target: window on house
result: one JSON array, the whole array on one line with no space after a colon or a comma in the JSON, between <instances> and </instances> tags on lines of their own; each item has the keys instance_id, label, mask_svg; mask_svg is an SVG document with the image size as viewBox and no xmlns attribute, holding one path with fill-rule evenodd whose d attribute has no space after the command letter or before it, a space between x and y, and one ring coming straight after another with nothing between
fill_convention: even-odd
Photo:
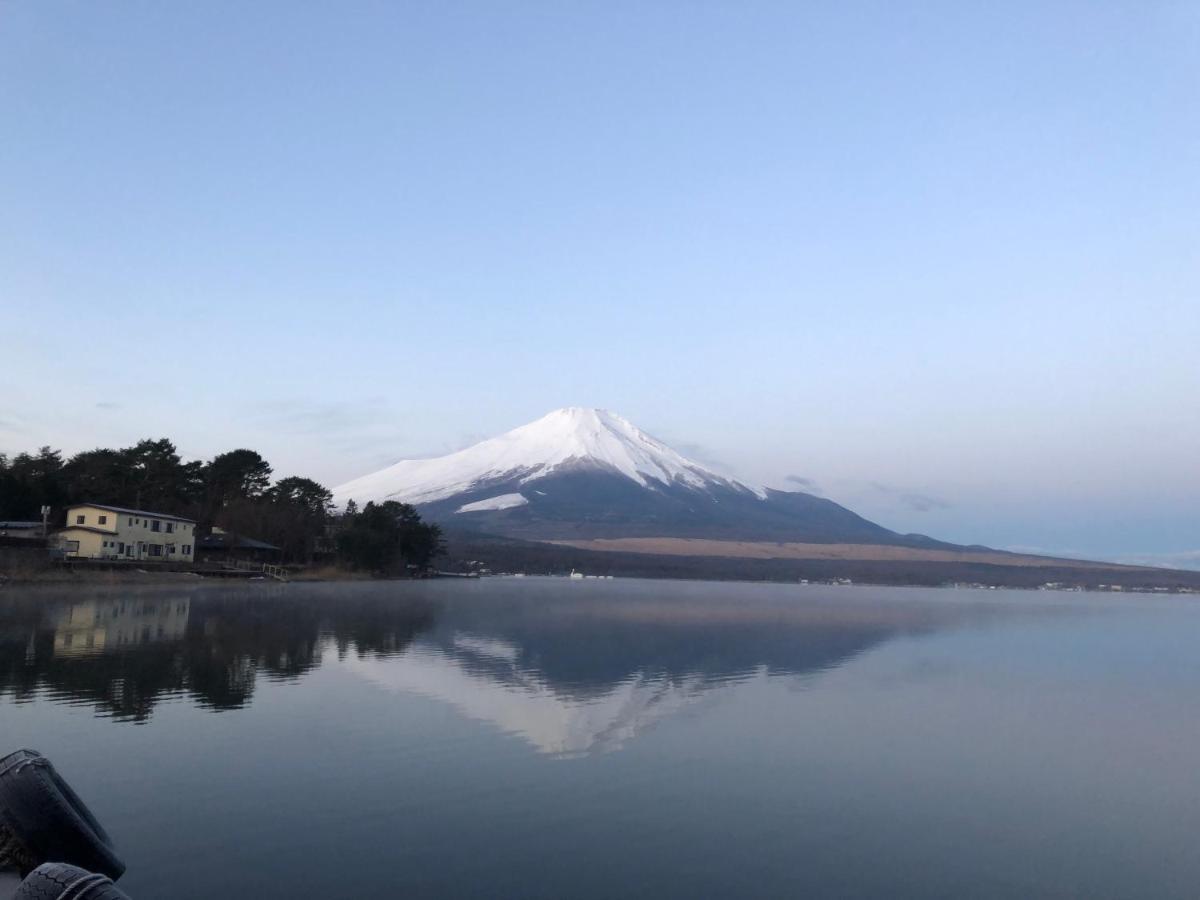
<instances>
[{"instance_id":1,"label":"window on house","mask_svg":"<svg viewBox=\"0 0 1200 900\"><path fill-rule=\"evenodd\" d=\"M103 525L107 523L107 515L101 515L97 518L100 525Z\"/></svg>"},{"instance_id":2,"label":"window on house","mask_svg":"<svg viewBox=\"0 0 1200 900\"><path fill-rule=\"evenodd\" d=\"M151 530L154 532L159 532L161 529L161 520L153 520L151 523Z\"/></svg>"},{"instance_id":3,"label":"window on house","mask_svg":"<svg viewBox=\"0 0 1200 900\"><path fill-rule=\"evenodd\" d=\"M76 516L76 524L80 525L85 524L85 515L80 514Z\"/></svg>"},{"instance_id":4,"label":"window on house","mask_svg":"<svg viewBox=\"0 0 1200 900\"><path fill-rule=\"evenodd\" d=\"M182 550L183 555L191 555L191 545L183 545Z\"/></svg>"},{"instance_id":5,"label":"window on house","mask_svg":"<svg viewBox=\"0 0 1200 900\"><path fill-rule=\"evenodd\" d=\"M148 548L150 556L158 557L163 555L163 548L161 544L150 544Z\"/></svg>"},{"instance_id":6,"label":"window on house","mask_svg":"<svg viewBox=\"0 0 1200 900\"><path fill-rule=\"evenodd\" d=\"M79 549L79 541L66 541L63 548L67 554L78 553Z\"/></svg>"},{"instance_id":7,"label":"window on house","mask_svg":"<svg viewBox=\"0 0 1200 900\"><path fill-rule=\"evenodd\" d=\"M118 542L118 553L122 555L125 551L125 542Z\"/></svg>"},{"instance_id":8,"label":"window on house","mask_svg":"<svg viewBox=\"0 0 1200 900\"><path fill-rule=\"evenodd\" d=\"M166 533L173 533L174 529L174 523L170 522L167 522L165 527Z\"/></svg>"},{"instance_id":9,"label":"window on house","mask_svg":"<svg viewBox=\"0 0 1200 900\"><path fill-rule=\"evenodd\" d=\"M129 516L128 523L129 526L133 526L134 522L134 518L130 517Z\"/></svg>"}]
</instances>

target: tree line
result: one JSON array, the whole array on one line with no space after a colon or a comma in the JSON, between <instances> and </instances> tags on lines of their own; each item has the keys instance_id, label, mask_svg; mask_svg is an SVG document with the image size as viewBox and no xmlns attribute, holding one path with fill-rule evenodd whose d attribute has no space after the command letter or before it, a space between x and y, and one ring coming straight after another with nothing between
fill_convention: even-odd
<instances>
[{"instance_id":1,"label":"tree line","mask_svg":"<svg viewBox=\"0 0 1200 900\"><path fill-rule=\"evenodd\" d=\"M0 520L40 520L42 505L51 507L51 525L63 526L67 507L84 502L145 510L195 519L201 536L210 532L213 526L280 546L284 561L312 563L317 557L330 558L353 568L383 573L408 565L425 566L442 551L441 531L436 524L423 522L414 507L390 501L358 508L352 503L341 514L333 508L332 492L311 478L291 476L272 481L273 468L258 452L243 448L219 454L208 461L184 461L169 438L143 440L128 448L96 448L65 459L60 451L47 447L10 458L0 452Z\"/></svg>"}]
</instances>

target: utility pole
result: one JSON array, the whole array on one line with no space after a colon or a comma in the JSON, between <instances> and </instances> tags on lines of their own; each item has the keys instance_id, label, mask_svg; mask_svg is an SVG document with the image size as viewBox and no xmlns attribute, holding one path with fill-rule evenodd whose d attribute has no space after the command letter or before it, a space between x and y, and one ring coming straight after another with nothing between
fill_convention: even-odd
<instances>
[{"instance_id":1,"label":"utility pole","mask_svg":"<svg viewBox=\"0 0 1200 900\"><path fill-rule=\"evenodd\" d=\"M48 537L48 518L51 508L49 505L41 505L42 525L43 525L42 532L42 537L44 538Z\"/></svg>"}]
</instances>

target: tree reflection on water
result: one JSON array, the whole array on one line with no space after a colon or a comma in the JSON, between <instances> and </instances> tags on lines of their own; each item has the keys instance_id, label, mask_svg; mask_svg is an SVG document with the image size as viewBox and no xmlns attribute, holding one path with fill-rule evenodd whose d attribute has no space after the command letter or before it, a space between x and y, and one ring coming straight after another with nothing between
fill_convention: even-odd
<instances>
[{"instance_id":1,"label":"tree reflection on water","mask_svg":"<svg viewBox=\"0 0 1200 900\"><path fill-rule=\"evenodd\" d=\"M118 720L147 721L159 701L170 696L186 696L208 709L223 710L242 708L252 698L258 677L284 681L297 679L321 664L322 652L331 646L341 655L385 656L401 652L434 621L433 607L427 603L382 602L376 597L356 599L351 596L330 604L318 596L286 597L242 589L227 591L136 592L71 601L21 600L0 603L0 695L25 703L41 695L78 704L94 704L99 712Z\"/></svg>"}]
</instances>

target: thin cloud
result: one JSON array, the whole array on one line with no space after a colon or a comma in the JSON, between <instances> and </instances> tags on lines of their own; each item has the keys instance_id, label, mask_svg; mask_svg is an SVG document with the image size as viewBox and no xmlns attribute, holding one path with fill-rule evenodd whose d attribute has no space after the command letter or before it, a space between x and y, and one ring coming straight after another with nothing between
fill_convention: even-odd
<instances>
[{"instance_id":1,"label":"thin cloud","mask_svg":"<svg viewBox=\"0 0 1200 900\"><path fill-rule=\"evenodd\" d=\"M1128 565L1183 570L1200 570L1200 549L1195 550L1171 552L1132 552L1118 553L1073 548L1069 549L1027 545L1007 545L1002 548L1010 552L1044 556L1056 558L1096 560Z\"/></svg>"},{"instance_id":2,"label":"thin cloud","mask_svg":"<svg viewBox=\"0 0 1200 900\"><path fill-rule=\"evenodd\" d=\"M1132 565L1159 567L1174 569L1200 570L1200 550L1178 552L1125 554L1114 556L1114 561Z\"/></svg>"},{"instance_id":3,"label":"thin cloud","mask_svg":"<svg viewBox=\"0 0 1200 900\"><path fill-rule=\"evenodd\" d=\"M342 401L336 402L301 400L275 401L256 405L252 411L254 415L264 417L272 422L277 429L299 434L327 433L331 431L359 428L377 423L386 412L381 398L369 398L362 401Z\"/></svg>"},{"instance_id":4,"label":"thin cloud","mask_svg":"<svg viewBox=\"0 0 1200 900\"><path fill-rule=\"evenodd\" d=\"M305 459L288 463L292 468L303 467L313 477L332 486L379 469L413 455L404 451L408 443L403 428L404 419L383 396L368 396L345 401L314 400L305 398L294 398L254 403L243 406L241 414L244 420L252 420L257 438L247 435L246 440L256 440L269 447L282 435L291 448L306 447Z\"/></svg>"},{"instance_id":5,"label":"thin cloud","mask_svg":"<svg viewBox=\"0 0 1200 900\"><path fill-rule=\"evenodd\" d=\"M792 474L794 475L787 475L784 480L789 483L794 484L800 487L808 493L819 494L823 492L819 484L813 479Z\"/></svg>"},{"instance_id":6,"label":"thin cloud","mask_svg":"<svg viewBox=\"0 0 1200 900\"><path fill-rule=\"evenodd\" d=\"M488 439L489 435L476 432L465 433L460 435L456 445L452 448L451 452L456 452L468 448Z\"/></svg>"},{"instance_id":7,"label":"thin cloud","mask_svg":"<svg viewBox=\"0 0 1200 900\"><path fill-rule=\"evenodd\" d=\"M732 477L736 474L732 465L716 457L709 448L702 444L694 442L681 441L675 442L667 440L665 443L684 456L701 464L723 475Z\"/></svg>"},{"instance_id":8,"label":"thin cloud","mask_svg":"<svg viewBox=\"0 0 1200 900\"><path fill-rule=\"evenodd\" d=\"M899 505L911 511L918 512L927 512L935 510L951 508L951 504L944 499L927 494L905 491L897 487L876 481L869 481L869 486L877 492L893 497Z\"/></svg>"},{"instance_id":9,"label":"thin cloud","mask_svg":"<svg viewBox=\"0 0 1200 900\"><path fill-rule=\"evenodd\" d=\"M932 510L949 508L950 504L942 499L923 494L913 493L906 493L899 496L899 501L908 508L917 512L927 512Z\"/></svg>"},{"instance_id":10,"label":"thin cloud","mask_svg":"<svg viewBox=\"0 0 1200 900\"><path fill-rule=\"evenodd\" d=\"M123 408L123 404L116 402L102 401L95 404L95 408L106 410L115 410Z\"/></svg>"},{"instance_id":11,"label":"thin cloud","mask_svg":"<svg viewBox=\"0 0 1200 900\"><path fill-rule=\"evenodd\" d=\"M20 415L10 410L0 410L0 430L17 434L27 434L29 430Z\"/></svg>"},{"instance_id":12,"label":"thin cloud","mask_svg":"<svg viewBox=\"0 0 1200 900\"><path fill-rule=\"evenodd\" d=\"M400 418L381 396L351 401L284 400L258 404L251 408L250 414L261 423L266 422L274 432L316 438L323 445L340 454L371 452L378 455L389 449L392 461L396 461L397 448L403 445L404 437L396 424Z\"/></svg>"}]
</instances>

